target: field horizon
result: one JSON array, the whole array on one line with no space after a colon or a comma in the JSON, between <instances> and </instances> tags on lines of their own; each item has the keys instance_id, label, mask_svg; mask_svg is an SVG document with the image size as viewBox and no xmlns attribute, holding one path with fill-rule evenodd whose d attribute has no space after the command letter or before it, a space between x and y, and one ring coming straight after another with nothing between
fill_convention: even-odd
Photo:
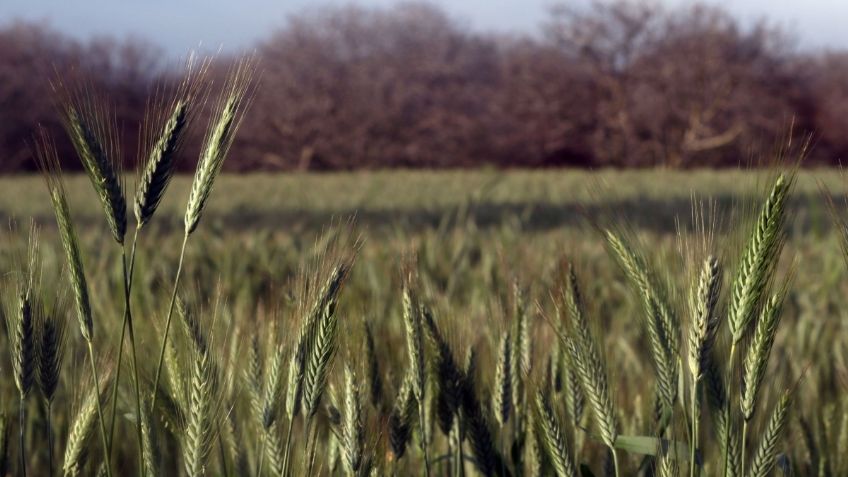
<instances>
[{"instance_id":1,"label":"field horizon","mask_svg":"<svg viewBox=\"0 0 848 477\"><path fill-rule=\"evenodd\" d=\"M592 214L618 209L621 217L637 227L672 231L675 220L690 217L692 199L714 200L725 210L763 195L768 182L781 169L699 169L687 170L610 168L598 170L574 169L526 169L390 170L339 172L302 172L223 174L215 186L217 192L210 202L207 214L224 224L260 229L272 220L277 224L287 222L298 229L321 229L334 219L355 218L359 224L376 227L395 226L422 228L438 225L445 217L462 209L479 225L496 225L519 216L530 229L551 229L573 226ZM37 174L0 175L0 219L53 219L42 176ZM839 208L843 205L848 189L842 168L815 168L799 170L793 200L807 226L808 214L821 218L826 190ZM88 178L83 174L71 174L66 177L68 199L76 216L85 223L99 221L101 212L94 201ZM170 226L181 220L192 178L190 174L178 174L173 179L170 192L160 206L161 221ZM826 220L817 222L815 226L830 227ZM134 174L127 174L127 182L131 186ZM649 209L651 214L640 214L641 209Z\"/></svg>"}]
</instances>

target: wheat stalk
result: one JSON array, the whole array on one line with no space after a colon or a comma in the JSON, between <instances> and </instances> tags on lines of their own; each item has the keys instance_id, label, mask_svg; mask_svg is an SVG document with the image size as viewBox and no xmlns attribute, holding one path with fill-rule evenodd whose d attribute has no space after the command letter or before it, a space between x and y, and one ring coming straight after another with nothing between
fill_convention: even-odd
<instances>
[{"instance_id":1,"label":"wheat stalk","mask_svg":"<svg viewBox=\"0 0 848 477\"><path fill-rule=\"evenodd\" d=\"M250 100L256 63L249 57L240 61L229 74L221 99L217 102L209 130L206 136L192 186L185 215L185 230L172 293L165 324L153 386L153 397L151 406L155 407L157 392L179 284L182 273L184 258L188 239L197 226L215 180L222 166Z\"/></svg>"},{"instance_id":2,"label":"wheat stalk","mask_svg":"<svg viewBox=\"0 0 848 477\"><path fill-rule=\"evenodd\" d=\"M199 68L195 69L193 58L188 61L187 74L171 98L161 94L148 103L142 125L138 158L148 158L136 182L134 209L137 221L129 259L123 246L121 248L124 272L124 316L118 351L116 382L120 382L125 334L129 331L133 368L136 415L141 415L141 397L135 337L130 301L137 243L140 229L149 222L158 207L173 174L177 151L181 146L190 115L195 109L194 104L198 99L201 83L208 67L208 61L202 62ZM113 437L117 405L117 385L112 398L112 413L110 435L110 446ZM144 462L141 423L139 419L136 426L139 460ZM146 471L142 466L142 477ZM156 394L154 390L154 404Z\"/></svg>"},{"instance_id":3,"label":"wheat stalk","mask_svg":"<svg viewBox=\"0 0 848 477\"><path fill-rule=\"evenodd\" d=\"M142 433L142 440L143 450L142 454L143 458L141 465L144 469L144 474L149 477L155 477L158 475L157 466L157 435L154 435L155 429L152 418L145 405L140 406L140 407L140 417Z\"/></svg>"},{"instance_id":4,"label":"wheat stalk","mask_svg":"<svg viewBox=\"0 0 848 477\"><path fill-rule=\"evenodd\" d=\"M95 386L99 386L92 341L93 337L93 322L87 285L77 238L71 219L60 168L54 142L45 131L41 130L36 145L36 159L46 180L66 257L71 273L71 283L74 294L81 333L87 345L90 363L95 382ZM106 434L105 422L102 407L98 398L97 408L100 424L101 436L106 462L110 461L110 451ZM107 463L106 470L107 474L111 477L111 468Z\"/></svg>"}]
</instances>

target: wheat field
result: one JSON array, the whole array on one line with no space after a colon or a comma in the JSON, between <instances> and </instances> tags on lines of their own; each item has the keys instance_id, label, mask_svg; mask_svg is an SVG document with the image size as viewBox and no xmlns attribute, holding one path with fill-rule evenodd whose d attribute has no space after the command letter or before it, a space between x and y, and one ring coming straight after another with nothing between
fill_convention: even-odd
<instances>
[{"instance_id":1,"label":"wheat field","mask_svg":"<svg viewBox=\"0 0 848 477\"><path fill-rule=\"evenodd\" d=\"M0 211L10 222L1 252L4 378L0 384L0 474L19 475L616 475L848 475L848 419L845 311L846 299L845 182L838 171L797 172L791 151L782 165L764 171L510 172L396 172L279 176L227 176L220 173L243 116L249 113L254 67L248 59L235 66L208 111L195 106L211 96L204 90L204 64L194 65L176 90L151 102L142 134L138 171L125 170L109 114L86 91L59 85L62 121L86 173L75 177L61 172L53 136L37 131L33 145L41 176L3 178ZM194 176L174 176L183 133L189 127L205 127L206 137Z\"/></svg>"}]
</instances>

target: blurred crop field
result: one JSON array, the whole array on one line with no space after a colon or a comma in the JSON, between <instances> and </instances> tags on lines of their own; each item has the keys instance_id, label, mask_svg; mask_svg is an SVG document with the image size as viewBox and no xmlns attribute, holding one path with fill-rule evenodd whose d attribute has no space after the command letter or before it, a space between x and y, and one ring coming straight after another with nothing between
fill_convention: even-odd
<instances>
[{"instance_id":1,"label":"blurred crop field","mask_svg":"<svg viewBox=\"0 0 848 477\"><path fill-rule=\"evenodd\" d=\"M578 269L591 325L602 344L623 434L650 435L654 402L652 383L655 375L643 326L641 304L605 247L597 226L625 225L669 285L671 302L685 310L693 271L685 265L686 244L702 236L693 226L693 202L716 210L715 251L725 263L727 284L773 174L766 172L716 171L476 171L415 171L221 176L200 228L188 247L183 288L202 313L224 316L227 353L241 369L256 329L262 342L273 332L290 341L297 332L290 315L297 305L294 286L300 266L321 255L328 235L349 228L361 243L350 277L338 300L341 331L338 355L342 363L362 354L364 322L373 330L384 389L377 402L368 404L368 443L377 463L389 452L383 437L386 416L399 389L406 356L401 297L401 264L406 256L417 256L422 293L461 361L467 349L477 350L481 396L489 396L494 382L499 335L510 326L515 283L526 292L532 336L530 382L544 380L556 339L549 324L567 260ZM785 388L799 388L779 450L786 453L797 475L848 475L848 459L839 450L848 438L846 387L848 280L843 250L825 199L827 193L841 210L848 184L837 169L800 171L790 202L787 238L775 280L788 282L788 295L764 382L765 411ZM155 356L182 236L182 217L191 177L176 177L156 218L140 237L133 305L141 356ZM70 208L78 225L96 320L101 359L113 358L123 310L120 258L86 176L67 177ZM0 217L10 224L0 254L0 273L12 274L24 242L29 217L42 225L41 241L46 275L58 276L64 261L43 179L35 175L0 178ZM73 371L63 376L56 435L64 435L81 397ZM603 448L584 438L572 444L594 469L604 457ZM130 442L117 447L116 470L132 468L136 445ZM252 466L256 464L260 447L251 436L238 455ZM398 476L417 467L415 456L399 460L387 459ZM236 462L218 464L217 444L210 453L211 469L234 469ZM641 457L622 453L622 468L636 471ZM342 387L342 365L330 376L331 396ZM163 446L162 469L172 468L178 454ZM71 346L69 362L84 363L83 346ZM4 396L16 396L15 384L9 378L0 383ZM135 425L129 417L116 424L131 436ZM131 409L128 382L121 403ZM250 414L243 403L232 409L233 414ZM754 421L762 424L769 416L764 410ZM77 340L75 323L68 331Z\"/></svg>"},{"instance_id":2,"label":"blurred crop field","mask_svg":"<svg viewBox=\"0 0 848 477\"><path fill-rule=\"evenodd\" d=\"M736 204L762 195L769 173L732 170L597 170L499 170L398 171L225 175L215 184L216 192L208 210L207 220L218 226L233 227L227 234L237 235L244 228L279 233L319 229L330 224L332 218L355 217L357 223L368 228L414 230L434 227L461 212L471 222L481 226L518 225L523 229L537 231L565 228L572 229L581 224L581 217L613 211L641 229L672 231L676 217L685 220L691 216L692 198L713 199L730 213ZM846 191L843 171L836 169L813 169L800 172L794 198L802 224L824 232L830 228L822 199L822 185L834 195L842 194ZM0 177L0 218L52 218L49 200L45 200L44 180L36 174ZM67 177L68 197L77 220L100 223L102 216L85 175ZM177 175L161 207L158 225L173 225L181 221L192 177Z\"/></svg>"}]
</instances>

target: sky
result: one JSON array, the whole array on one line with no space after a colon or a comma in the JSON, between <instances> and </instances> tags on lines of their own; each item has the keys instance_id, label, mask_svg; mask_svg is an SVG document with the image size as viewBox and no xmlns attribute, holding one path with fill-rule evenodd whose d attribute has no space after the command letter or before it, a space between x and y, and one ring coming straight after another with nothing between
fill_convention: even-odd
<instances>
[{"instance_id":1,"label":"sky","mask_svg":"<svg viewBox=\"0 0 848 477\"><path fill-rule=\"evenodd\" d=\"M229 51L248 49L284 23L286 16L328 5L390 6L399 2L395 0L0 0L0 24L19 19L44 22L64 33L83 40L96 36L137 37L145 39L163 48L168 55L177 56L199 46L214 50L220 48ZM732 0L706 0L710 3L722 5L743 22L749 24L763 18L787 29L804 49L829 48L848 49L848 0ZM551 5L558 3L582 4L583 0L432 0L459 21L475 30L509 33L534 33L544 21ZM664 5L685 5L689 0L654 0Z\"/></svg>"}]
</instances>

